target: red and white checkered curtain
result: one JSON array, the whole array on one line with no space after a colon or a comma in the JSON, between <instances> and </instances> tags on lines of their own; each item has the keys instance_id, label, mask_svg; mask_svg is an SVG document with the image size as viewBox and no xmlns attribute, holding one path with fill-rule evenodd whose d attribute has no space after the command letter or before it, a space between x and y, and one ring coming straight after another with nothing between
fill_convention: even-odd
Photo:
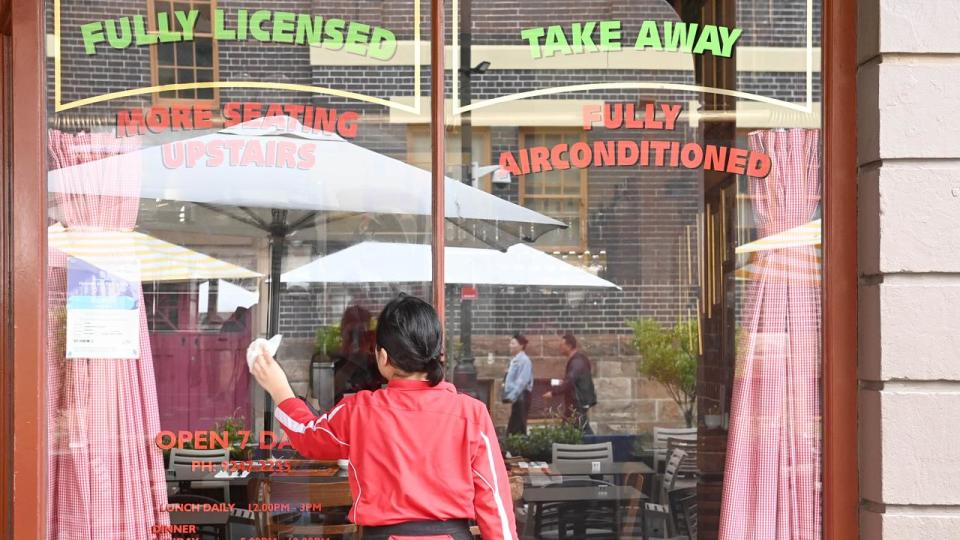
<instances>
[{"instance_id":1,"label":"red and white checkered curtain","mask_svg":"<svg viewBox=\"0 0 960 540\"><path fill-rule=\"evenodd\" d=\"M160 429L154 372L144 310L140 310L140 359L65 359L66 307L66 254L51 247L48 270L48 439L49 443L47 500L48 540L146 540L169 538L169 534L152 534L153 525L169 525L168 514L160 512L167 502L162 454L153 441ZM49 130L50 169L64 169L64 193L54 194L54 207L67 230L71 229L131 231L137 221L140 189L139 166L122 170L104 157L138 149L136 140L119 140L108 134L71 134ZM68 173L70 166L93 161L104 165L75 174ZM140 289L140 306L144 300Z\"/></svg>"},{"instance_id":2,"label":"red and white checkered curtain","mask_svg":"<svg viewBox=\"0 0 960 540\"><path fill-rule=\"evenodd\" d=\"M820 282L814 245L762 251L755 257L758 270L747 287L745 314L738 338L736 371L731 407L719 537L723 540L819 540L821 536L820 450L821 446L820 379L821 367L821 321ZM773 164L768 178L749 178L750 190L760 237L781 233L812 220L820 200L819 129L761 130L750 134L750 149L768 154Z\"/></svg>"}]
</instances>

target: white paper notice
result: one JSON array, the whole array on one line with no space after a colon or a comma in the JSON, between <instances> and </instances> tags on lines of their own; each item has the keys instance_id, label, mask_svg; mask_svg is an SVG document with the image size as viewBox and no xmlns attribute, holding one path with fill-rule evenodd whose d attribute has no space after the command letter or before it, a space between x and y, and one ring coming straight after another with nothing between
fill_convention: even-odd
<instances>
[{"instance_id":1,"label":"white paper notice","mask_svg":"<svg viewBox=\"0 0 960 540\"><path fill-rule=\"evenodd\" d=\"M139 293L135 284L117 275L78 258L70 257L68 261L67 277L66 358L138 359L140 355L140 308Z\"/></svg>"}]
</instances>

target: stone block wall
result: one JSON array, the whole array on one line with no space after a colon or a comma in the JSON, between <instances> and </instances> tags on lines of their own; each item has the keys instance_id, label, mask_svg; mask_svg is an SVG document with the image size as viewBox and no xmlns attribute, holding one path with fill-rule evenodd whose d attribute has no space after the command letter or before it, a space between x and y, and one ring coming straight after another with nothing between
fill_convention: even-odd
<instances>
[{"instance_id":1,"label":"stone block wall","mask_svg":"<svg viewBox=\"0 0 960 540\"><path fill-rule=\"evenodd\" d=\"M858 100L860 300L859 307L861 519L861 539L960 538L960 443L956 423L960 402L960 364L957 360L957 322L960 318L960 150L960 36L956 31L960 10L958 2L926 2L918 0L860 0Z\"/></svg>"}]
</instances>

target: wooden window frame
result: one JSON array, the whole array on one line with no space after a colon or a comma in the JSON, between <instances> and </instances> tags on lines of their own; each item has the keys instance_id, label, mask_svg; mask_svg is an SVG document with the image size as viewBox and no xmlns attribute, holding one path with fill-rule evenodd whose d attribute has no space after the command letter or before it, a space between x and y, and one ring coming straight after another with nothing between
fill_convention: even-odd
<instances>
[{"instance_id":1,"label":"wooden window frame","mask_svg":"<svg viewBox=\"0 0 960 540\"><path fill-rule=\"evenodd\" d=\"M176 104L189 104L200 105L216 110L220 103L220 93L219 88L213 87L213 99L199 98L177 98L161 97L162 92L153 93L154 104L160 106L168 106ZM218 0L177 0L183 2L188 3L192 6L197 2L210 4L211 22L210 35L204 34L195 34L199 37L210 37L212 42L212 78L214 82L219 81L219 49L218 40L213 38L214 13L217 8ZM151 85L156 86L160 85L159 78L158 51L156 46L149 46L150 59ZM153 33L157 32L156 26L155 8L157 0L146 0L148 17L149 32ZM193 66L196 82L196 65ZM174 66L175 70L180 68ZM196 58L196 51L193 56Z\"/></svg>"},{"instance_id":2,"label":"wooden window frame","mask_svg":"<svg viewBox=\"0 0 960 540\"><path fill-rule=\"evenodd\" d=\"M580 189L578 209L580 223L579 242L575 245L547 245L537 246L540 250L549 251L562 251L566 252L571 250L584 251L588 246L588 225L589 191L588 186L589 176L586 168L579 170L580 178ZM586 134L582 129L559 127L525 127L519 129L518 138L518 148L522 150L525 148L525 137L529 135L567 135L574 134L579 135L581 142L587 142ZM525 202L529 199L559 199L564 200L573 199L573 196L527 195L526 190L527 175L519 175L518 182L518 201L521 206L526 206Z\"/></svg>"},{"instance_id":3,"label":"wooden window frame","mask_svg":"<svg viewBox=\"0 0 960 540\"><path fill-rule=\"evenodd\" d=\"M46 507L47 420L46 337L47 202L46 173L46 77L44 0L19 0L11 3L11 124L0 125L16 159L0 164L0 181L5 183L0 204L8 227L0 238L10 265L0 266L4 286L9 286L13 303L2 308L5 341L0 348L0 364L13 370L14 381L0 392L3 413L12 419L13 431L0 433L1 454L8 460L10 477L0 480L0 512L4 513L2 537L23 540L47 538ZM823 511L824 540L846 540L859 538L857 326L857 162L856 141L857 5L852 0L823 0L823 37L824 199L823 378L824 382ZM439 312L443 309L443 123L443 24L431 25L431 59L436 69L431 73L431 130L434 150L432 220L435 231L432 267L438 283L432 289ZM443 21L443 0L431 0L431 15L434 21Z\"/></svg>"}]
</instances>

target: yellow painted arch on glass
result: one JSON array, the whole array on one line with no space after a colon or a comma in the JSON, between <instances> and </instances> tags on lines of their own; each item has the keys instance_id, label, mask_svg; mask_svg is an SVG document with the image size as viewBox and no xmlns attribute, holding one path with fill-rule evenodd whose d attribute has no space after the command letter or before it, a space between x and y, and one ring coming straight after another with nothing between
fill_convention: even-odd
<instances>
[{"instance_id":1,"label":"yellow painted arch on glass","mask_svg":"<svg viewBox=\"0 0 960 540\"><path fill-rule=\"evenodd\" d=\"M112 99L172 90L218 88L254 88L299 91L310 93L324 94L371 103L419 115L421 90L420 78L421 66L420 37L420 0L414 0L414 106L409 106L402 103L355 92L331 88L299 84L251 81L223 81L161 85L113 92L90 97L62 104L60 38L60 0L54 0L54 36L57 49L54 53L55 69L55 110L59 112ZM459 115L465 112L517 100L554 94L602 89L653 89L691 91L726 95L770 104L805 113L812 113L812 0L807 0L807 99L805 104L793 103L747 92L688 84L649 82L621 82L599 83L553 87L512 94L473 103L465 107L459 105L458 76L452 77L453 115ZM458 27L457 8L458 0L454 0L453 11L453 47L458 47ZM459 70L459 59L457 54L453 54L453 65L451 71L456 74Z\"/></svg>"}]
</instances>

